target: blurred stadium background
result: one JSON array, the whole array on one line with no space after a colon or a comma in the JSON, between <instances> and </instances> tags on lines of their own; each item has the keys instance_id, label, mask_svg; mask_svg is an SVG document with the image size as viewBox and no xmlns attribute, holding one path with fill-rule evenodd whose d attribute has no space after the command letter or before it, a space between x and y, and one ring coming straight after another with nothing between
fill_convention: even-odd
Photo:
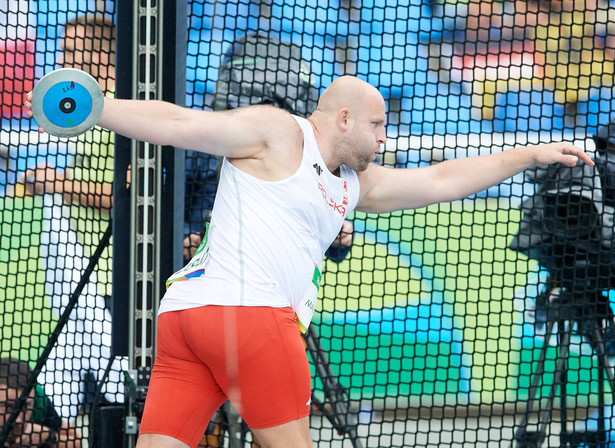
<instances>
[{"instance_id":1,"label":"blurred stadium background","mask_svg":"<svg viewBox=\"0 0 615 448\"><path fill-rule=\"evenodd\" d=\"M58 67L63 24L78 16L100 16L115 21L118 32L118 94L129 95L139 71L119 70L143 62L123 58L142 36L126 44L131 21L147 23L151 13L153 34L165 28L165 10L179 14L171 30L186 39L181 43L171 34L157 34L155 45L165 50L152 59L156 64L181 66L172 99L191 108L212 108L222 57L237 37L256 30L298 46L311 68L311 80L320 91L337 75L354 74L380 89L388 106L388 143L378 164L412 168L455 158L495 152L520 145L565 140L595 152L598 132L608 155L614 99L615 8L608 0L516 0L206 0L172 1L6 0L0 7L0 73L2 122L0 144L0 298L1 355L25 360L35 367L60 316L50 296L63 280L50 277L49 249L63 242L49 228L45 196L29 194L23 183L23 173L44 163L70 174L82 160L77 139L61 140L36 133L36 125L22 114L23 97L43 75ZM610 279L613 207L605 189L611 172L580 174L551 173L553 183L537 175L522 174L473 197L453 203L379 216L353 213L354 243L349 257L340 263L326 261L315 327L335 379L344 388L351 422L356 421L357 438L341 433L315 408L312 429L316 446L406 447L537 446L536 442L515 440L525 416L542 347L546 357L537 393L538 405L548 409L548 398L556 373L563 332L569 319L572 333L565 363L566 379L554 395L555 411L548 415L544 446L606 446L610 444L613 396L596 343L584 329L587 322L597 322L609 362L615 353L614 336L609 328L612 298ZM113 352L127 359L132 372L143 373L151 363L151 328L159 290L137 285L119 293L113 288L113 320L130 324L113 339L119 342ZM90 258L105 227L106 218L91 214L70 219ZM123 422L116 428L126 446L132 445L133 416L138 424L139 381L129 375L138 390L110 414ZM565 233L531 220L529 215L546 213L544 204L532 201L545 187L559 196L557 219L567 220ZM533 232L560 262L550 265L529 246L510 244L522 232ZM117 238L134 238L134 231L115 225L113 263L123 262L143 249L130 243L119 252ZM559 320L554 334L545 335L552 302L570 304L578 318ZM91 411L85 403L75 423L84 446L104 443L91 436ZM105 251L97 269L98 292L110 288L111 250ZM591 265L582 275L575 272L563 283L561 267L576 267L579 258ZM314 394L327 404L331 401L314 366ZM600 445L582 440L566 445L566 434L590 434ZM574 227L583 213L598 230ZM575 206L578 196L596 206L590 210ZM183 159L174 161L178 178L183 179ZM158 275L170 275L171 265L163 265ZM108 142L90 141L91 151ZM591 305L574 308L589 295ZM571 299L552 292L569 291ZM175 265L180 248L173 246ZM118 15L133 10L131 19ZM180 187L169 194L184 195Z\"/></svg>"}]
</instances>

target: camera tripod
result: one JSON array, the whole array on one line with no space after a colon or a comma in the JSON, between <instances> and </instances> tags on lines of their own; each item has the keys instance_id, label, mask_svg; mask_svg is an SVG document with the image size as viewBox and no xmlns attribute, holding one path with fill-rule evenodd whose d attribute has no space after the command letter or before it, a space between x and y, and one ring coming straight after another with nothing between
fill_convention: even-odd
<instances>
[{"instance_id":1,"label":"camera tripod","mask_svg":"<svg viewBox=\"0 0 615 448\"><path fill-rule=\"evenodd\" d=\"M337 380L332 370L327 356L320 343L319 337L314 326L315 325L311 325L304 337L307 349L312 358L316 371L322 382L326 398L330 404L331 410L312 393L312 402L329 421L339 434L348 436L354 448L362 448L362 445L357 435L357 423L353 414L349 413L348 402L348 398L346 390Z\"/></svg>"},{"instance_id":2,"label":"camera tripod","mask_svg":"<svg viewBox=\"0 0 615 448\"><path fill-rule=\"evenodd\" d=\"M609 362L603 335L603 329L615 330L615 323L610 305L600 290L582 291L572 291L554 287L542 297L547 300L546 329L545 338L529 391L529 399L521 423L515 431L512 448L540 448L547 437L547 427L552 420L556 392L560 388L560 416L561 430L559 438L561 447L574 448L584 446L595 448L607 446L607 436L605 424L605 377L608 381L615 406L615 381L612 367ZM576 324L577 329L588 341L597 356L598 378L593 380L598 381L598 431L568 431L567 406L568 361L570 353L571 338ZM558 339L558 349L554 377L545 406L533 411L535 404L539 401L536 397L541 378L545 373L545 363L549 346L549 339L554 336ZM534 411L537 415L537 431L528 430L529 420Z\"/></svg>"}]
</instances>

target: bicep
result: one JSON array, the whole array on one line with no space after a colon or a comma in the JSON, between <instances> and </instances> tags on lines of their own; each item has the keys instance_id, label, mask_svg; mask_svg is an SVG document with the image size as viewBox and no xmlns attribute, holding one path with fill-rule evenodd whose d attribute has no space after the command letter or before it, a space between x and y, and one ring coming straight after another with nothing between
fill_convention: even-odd
<instances>
[{"instance_id":1,"label":"bicep","mask_svg":"<svg viewBox=\"0 0 615 448\"><path fill-rule=\"evenodd\" d=\"M365 172L359 173L361 188L361 194L356 210L372 213L382 213L408 209L420 208L442 200L447 196L445 192L441 191L441 183L437 181L437 174L433 167L411 168L390 168L372 164Z\"/></svg>"},{"instance_id":2,"label":"bicep","mask_svg":"<svg viewBox=\"0 0 615 448\"><path fill-rule=\"evenodd\" d=\"M263 115L249 108L218 112L204 111L196 111L190 114L184 128L179 128L183 141L183 145L176 145L186 149L190 149L215 155L231 158L246 158L255 156L267 146L268 134L263 131L264 126Z\"/></svg>"}]
</instances>

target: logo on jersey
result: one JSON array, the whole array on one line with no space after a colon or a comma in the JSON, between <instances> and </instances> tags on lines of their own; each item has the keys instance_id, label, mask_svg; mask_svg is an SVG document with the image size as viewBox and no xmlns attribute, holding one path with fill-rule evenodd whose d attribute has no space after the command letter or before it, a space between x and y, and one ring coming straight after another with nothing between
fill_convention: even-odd
<instances>
[{"instance_id":1,"label":"logo on jersey","mask_svg":"<svg viewBox=\"0 0 615 448\"><path fill-rule=\"evenodd\" d=\"M320 182L318 184L318 188L321 192L323 197L329 206L335 211L341 215L345 216L346 212L346 208L348 204L348 194L347 183L348 182L344 181L344 187L345 193L341 203L338 203L336 200L329 196L326 190Z\"/></svg>"},{"instance_id":2,"label":"logo on jersey","mask_svg":"<svg viewBox=\"0 0 615 448\"><path fill-rule=\"evenodd\" d=\"M321 176L322 171L323 171L321 167L316 162L313 166L313 167L316 171L319 176Z\"/></svg>"}]
</instances>

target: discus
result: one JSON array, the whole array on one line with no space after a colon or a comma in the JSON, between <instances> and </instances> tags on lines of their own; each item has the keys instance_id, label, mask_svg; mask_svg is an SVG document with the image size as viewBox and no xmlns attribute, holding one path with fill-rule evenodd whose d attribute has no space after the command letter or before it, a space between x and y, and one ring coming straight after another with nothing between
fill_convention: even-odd
<instances>
[{"instance_id":1,"label":"discus","mask_svg":"<svg viewBox=\"0 0 615 448\"><path fill-rule=\"evenodd\" d=\"M35 121L49 134L59 137L73 137L81 134L92 128L96 124L102 113L104 96L102 90L96 80L90 75L84 71L72 68L62 68L49 73L42 78L35 86L33 90L31 110Z\"/></svg>"}]
</instances>

